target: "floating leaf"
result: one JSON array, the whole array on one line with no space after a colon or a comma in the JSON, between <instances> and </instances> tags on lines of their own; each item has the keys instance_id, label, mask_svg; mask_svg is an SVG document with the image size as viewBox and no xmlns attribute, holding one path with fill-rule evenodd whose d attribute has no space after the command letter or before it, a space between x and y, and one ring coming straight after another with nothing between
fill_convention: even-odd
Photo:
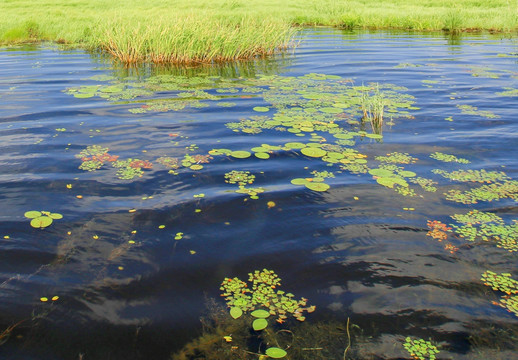
<instances>
[{"instance_id":1,"label":"floating leaf","mask_svg":"<svg viewBox=\"0 0 518 360\"><path fill-rule=\"evenodd\" d=\"M392 171L384 169L379 169L373 169L369 170L369 174L374 176L381 177L389 177L393 175L394 175Z\"/></svg>"},{"instance_id":2,"label":"floating leaf","mask_svg":"<svg viewBox=\"0 0 518 360\"><path fill-rule=\"evenodd\" d=\"M296 179L292 179L291 182L294 185L305 185L310 182L309 181L303 178L294 178Z\"/></svg>"},{"instance_id":3,"label":"floating leaf","mask_svg":"<svg viewBox=\"0 0 518 360\"><path fill-rule=\"evenodd\" d=\"M30 225L35 228L42 228L47 227L51 225L53 221L52 218L51 218L47 216L41 216L31 220Z\"/></svg>"},{"instance_id":4,"label":"floating leaf","mask_svg":"<svg viewBox=\"0 0 518 360\"><path fill-rule=\"evenodd\" d=\"M259 331L265 329L268 325L267 319L261 318L253 321L252 326L255 331Z\"/></svg>"},{"instance_id":5,"label":"floating leaf","mask_svg":"<svg viewBox=\"0 0 518 360\"><path fill-rule=\"evenodd\" d=\"M415 172L403 170L404 171L400 171L397 173L401 176L406 177L415 177L416 175L416 173Z\"/></svg>"},{"instance_id":6,"label":"floating leaf","mask_svg":"<svg viewBox=\"0 0 518 360\"><path fill-rule=\"evenodd\" d=\"M36 218L42 216L42 213L38 211L29 211L24 214L25 217L33 219L34 218Z\"/></svg>"},{"instance_id":7,"label":"floating leaf","mask_svg":"<svg viewBox=\"0 0 518 360\"><path fill-rule=\"evenodd\" d=\"M237 307L232 307L230 310L230 314L232 318L237 319L242 316L243 312L241 308Z\"/></svg>"},{"instance_id":8,"label":"floating leaf","mask_svg":"<svg viewBox=\"0 0 518 360\"><path fill-rule=\"evenodd\" d=\"M264 107L259 106L255 107L252 109L257 112L268 112L270 109L268 107Z\"/></svg>"},{"instance_id":9,"label":"floating leaf","mask_svg":"<svg viewBox=\"0 0 518 360\"><path fill-rule=\"evenodd\" d=\"M230 156L237 158L247 158L251 156L251 153L247 151L232 151L230 154Z\"/></svg>"},{"instance_id":10,"label":"floating leaf","mask_svg":"<svg viewBox=\"0 0 518 360\"><path fill-rule=\"evenodd\" d=\"M250 314L254 317L259 318L266 318L270 316L270 313L267 311L263 309L259 309L254 311Z\"/></svg>"},{"instance_id":11,"label":"floating leaf","mask_svg":"<svg viewBox=\"0 0 518 360\"><path fill-rule=\"evenodd\" d=\"M285 357L287 354L288 353L284 350L276 347L271 347L266 350L266 355L267 355L272 358L277 359Z\"/></svg>"},{"instance_id":12,"label":"floating leaf","mask_svg":"<svg viewBox=\"0 0 518 360\"><path fill-rule=\"evenodd\" d=\"M321 157L325 155L326 155L327 152L326 151L319 148L313 147L306 147L302 149L301 148L301 153L307 156L314 157Z\"/></svg>"},{"instance_id":13,"label":"floating leaf","mask_svg":"<svg viewBox=\"0 0 518 360\"><path fill-rule=\"evenodd\" d=\"M63 217L63 215L58 213L51 213L47 216L51 217L51 218L56 220L64 218Z\"/></svg>"},{"instance_id":14,"label":"floating leaf","mask_svg":"<svg viewBox=\"0 0 518 360\"><path fill-rule=\"evenodd\" d=\"M304 185L311 190L320 192L327 191L330 187L329 185L321 182L309 182L305 184Z\"/></svg>"},{"instance_id":15,"label":"floating leaf","mask_svg":"<svg viewBox=\"0 0 518 360\"><path fill-rule=\"evenodd\" d=\"M335 107L324 107L319 110L322 112L332 114L337 114L342 112L343 111L339 108Z\"/></svg>"},{"instance_id":16,"label":"floating leaf","mask_svg":"<svg viewBox=\"0 0 518 360\"><path fill-rule=\"evenodd\" d=\"M262 152L257 152L254 154L257 158L262 159L266 159L270 158L270 155L268 153Z\"/></svg>"},{"instance_id":17,"label":"floating leaf","mask_svg":"<svg viewBox=\"0 0 518 360\"><path fill-rule=\"evenodd\" d=\"M285 146L286 147L290 149L301 149L306 147L307 146L303 143L297 142L288 142L290 143L286 143Z\"/></svg>"},{"instance_id":18,"label":"floating leaf","mask_svg":"<svg viewBox=\"0 0 518 360\"><path fill-rule=\"evenodd\" d=\"M193 164L195 165L192 165L189 167L190 169L195 171L200 170L204 167L203 166L198 164Z\"/></svg>"}]
</instances>

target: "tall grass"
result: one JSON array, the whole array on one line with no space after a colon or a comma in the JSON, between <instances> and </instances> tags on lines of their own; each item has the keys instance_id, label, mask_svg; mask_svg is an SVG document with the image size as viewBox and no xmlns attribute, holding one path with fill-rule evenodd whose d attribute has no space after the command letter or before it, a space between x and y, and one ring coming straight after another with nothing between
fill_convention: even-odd
<instances>
[{"instance_id":1,"label":"tall grass","mask_svg":"<svg viewBox=\"0 0 518 360\"><path fill-rule=\"evenodd\" d=\"M113 0L0 0L0 44L10 44L19 42L49 40L106 50L125 62L149 61L162 62L207 62L233 60L270 54L276 50L287 46L289 37L293 34L293 26L304 25L325 25L346 28L392 28L422 30L445 30L452 31L473 30L516 31L518 27L518 0L455 0L337 0L257 0L252 2L245 0L127 0L123 1Z\"/></svg>"}]
</instances>

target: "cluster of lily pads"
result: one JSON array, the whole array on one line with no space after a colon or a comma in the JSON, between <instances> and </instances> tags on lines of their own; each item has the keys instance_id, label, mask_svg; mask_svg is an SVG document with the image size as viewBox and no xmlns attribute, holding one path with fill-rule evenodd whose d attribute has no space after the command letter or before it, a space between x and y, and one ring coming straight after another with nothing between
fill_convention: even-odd
<instances>
[{"instance_id":1,"label":"cluster of lily pads","mask_svg":"<svg viewBox=\"0 0 518 360\"><path fill-rule=\"evenodd\" d=\"M508 198L515 200L518 200L518 181L514 180L509 180L505 181L483 185L479 187L464 191L453 189L444 194L447 200L453 201L465 204L475 204L481 201L490 201Z\"/></svg>"},{"instance_id":2,"label":"cluster of lily pads","mask_svg":"<svg viewBox=\"0 0 518 360\"><path fill-rule=\"evenodd\" d=\"M468 182L490 183L500 181L506 181L511 179L503 172L496 171L476 170L460 170L449 172L443 170L437 169L432 170L433 174L438 174L444 177L453 181Z\"/></svg>"},{"instance_id":3,"label":"cluster of lily pads","mask_svg":"<svg viewBox=\"0 0 518 360\"><path fill-rule=\"evenodd\" d=\"M418 338L414 339L407 337L403 346L408 352L413 359L418 360L436 360L436 355L440 352L435 345L432 344L431 341L427 341Z\"/></svg>"},{"instance_id":4,"label":"cluster of lily pads","mask_svg":"<svg viewBox=\"0 0 518 360\"><path fill-rule=\"evenodd\" d=\"M62 219L64 215L57 213L52 213L48 211L42 211L31 211L25 212L24 217L31 219L30 225L35 228L44 228L50 226L54 220Z\"/></svg>"},{"instance_id":5,"label":"cluster of lily pads","mask_svg":"<svg viewBox=\"0 0 518 360\"><path fill-rule=\"evenodd\" d=\"M239 188L235 191L236 193L245 194L249 195L251 199L258 199L258 194L262 193L266 190L262 187L252 188L247 187L247 185L251 185L255 180L255 176L248 171L243 171L233 170L226 173L225 176L225 182L231 184L237 184Z\"/></svg>"},{"instance_id":6,"label":"cluster of lily pads","mask_svg":"<svg viewBox=\"0 0 518 360\"><path fill-rule=\"evenodd\" d=\"M121 179L126 180L130 180L136 177L142 177L144 173L144 169L149 170L153 168L153 163L148 160L144 160L136 158L130 158L123 160L119 160L119 156L108 154L109 149L96 145L90 145L75 156L81 159L82 163L80 164L79 169L89 171L95 171L100 169L107 163L111 163L113 168L117 168L116 176ZM209 163L212 158L209 154L185 154L182 160L176 158L167 156L163 156L156 159L156 162L168 169L170 174L179 174L175 171L181 167L188 168L195 171L203 169L203 164ZM194 146L187 151L195 149Z\"/></svg>"},{"instance_id":7,"label":"cluster of lily pads","mask_svg":"<svg viewBox=\"0 0 518 360\"><path fill-rule=\"evenodd\" d=\"M481 280L484 282L484 285L489 286L494 290L504 293L501 297L499 302L494 303L504 308L518 317L518 282L512 278L510 273L504 273L498 274L494 272L488 270L482 274Z\"/></svg>"},{"instance_id":8,"label":"cluster of lily pads","mask_svg":"<svg viewBox=\"0 0 518 360\"><path fill-rule=\"evenodd\" d=\"M506 224L504 220L495 213L472 210L465 214L455 214L450 217L457 222L448 226L438 221L428 221L428 226L430 230L427 235L439 240L447 239L447 232L453 233L469 241L475 241L478 239L485 241L494 241L497 247L505 249L510 252L514 252L518 251L518 222L514 221L510 224Z\"/></svg>"},{"instance_id":9,"label":"cluster of lily pads","mask_svg":"<svg viewBox=\"0 0 518 360\"><path fill-rule=\"evenodd\" d=\"M457 105L457 108L460 109L462 114L472 115L484 117L489 119L493 119L501 117L497 115L490 111L484 110L480 110L476 107L471 105Z\"/></svg>"},{"instance_id":10,"label":"cluster of lily pads","mask_svg":"<svg viewBox=\"0 0 518 360\"><path fill-rule=\"evenodd\" d=\"M435 152L430 155L431 159L432 158L439 161L446 162L454 162L464 164L469 164L470 162L469 160L462 158L456 157L455 155L447 154L439 152Z\"/></svg>"},{"instance_id":11,"label":"cluster of lily pads","mask_svg":"<svg viewBox=\"0 0 518 360\"><path fill-rule=\"evenodd\" d=\"M276 316L278 322L282 323L291 315L300 322L305 320L304 312L313 312L316 306L307 306L307 299L303 298L296 300L292 294L276 288L281 286L281 281L277 274L271 270L264 269L260 271L258 270L248 274L248 280L249 284L237 278L225 278L221 285L220 289L225 300L230 309L231 313L233 317L244 312L250 312L260 309L264 309L269 315Z\"/></svg>"}]
</instances>

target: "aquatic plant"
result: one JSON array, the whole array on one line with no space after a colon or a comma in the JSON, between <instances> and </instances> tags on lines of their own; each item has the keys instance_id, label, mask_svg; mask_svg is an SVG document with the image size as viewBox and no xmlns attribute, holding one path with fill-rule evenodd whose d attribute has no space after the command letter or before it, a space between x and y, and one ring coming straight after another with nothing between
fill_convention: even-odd
<instances>
[{"instance_id":1,"label":"aquatic plant","mask_svg":"<svg viewBox=\"0 0 518 360\"><path fill-rule=\"evenodd\" d=\"M112 164L114 168L117 168L116 176L120 179L126 180L130 180L136 177L141 177L144 173L143 168L148 169L152 168L152 163L143 160L128 158L130 159L116 161Z\"/></svg>"},{"instance_id":2,"label":"aquatic plant","mask_svg":"<svg viewBox=\"0 0 518 360\"><path fill-rule=\"evenodd\" d=\"M174 170L179 168L180 167L179 160L178 158L168 157L169 156L164 156L156 159L156 162L166 167Z\"/></svg>"},{"instance_id":3,"label":"aquatic plant","mask_svg":"<svg viewBox=\"0 0 518 360\"><path fill-rule=\"evenodd\" d=\"M507 294L507 295L518 294L518 282L512 278L510 273L504 273L498 274L488 270L482 274L481 280L484 281L484 285L489 286L494 290L503 292Z\"/></svg>"},{"instance_id":4,"label":"aquatic plant","mask_svg":"<svg viewBox=\"0 0 518 360\"><path fill-rule=\"evenodd\" d=\"M29 211L24 214L25 217L31 219L30 225L35 228L44 228L50 226L53 222L53 220L62 219L64 215L57 213L52 213L48 211L42 211Z\"/></svg>"},{"instance_id":5,"label":"aquatic plant","mask_svg":"<svg viewBox=\"0 0 518 360\"><path fill-rule=\"evenodd\" d=\"M425 360L427 359L432 360L436 360L436 355L440 352L435 345L432 344L431 341L427 341L418 338L414 339L407 337L403 346L415 360Z\"/></svg>"},{"instance_id":6,"label":"aquatic plant","mask_svg":"<svg viewBox=\"0 0 518 360\"><path fill-rule=\"evenodd\" d=\"M466 214L456 214L450 217L462 225L452 225L452 231L456 233L461 237L469 241L474 241L479 238L485 241L495 241L497 247L503 248L511 252L518 251L518 224L515 220L511 225L506 225L502 218L493 213L472 210Z\"/></svg>"},{"instance_id":7,"label":"aquatic plant","mask_svg":"<svg viewBox=\"0 0 518 360\"><path fill-rule=\"evenodd\" d=\"M493 290L502 292L506 295L502 295L499 302L493 302L494 304L504 308L518 317L518 295L518 282L512 278L510 273L504 273L498 274L488 270L483 273L481 279L486 286L490 286Z\"/></svg>"},{"instance_id":8,"label":"aquatic plant","mask_svg":"<svg viewBox=\"0 0 518 360\"><path fill-rule=\"evenodd\" d=\"M104 148L98 145L90 145L92 146L87 146L87 148L81 151L79 154L75 155L76 158L80 158L82 162L79 167L79 169L89 171L94 171L99 169L107 162L113 162L117 161L118 157L108 153L109 148Z\"/></svg>"},{"instance_id":9,"label":"aquatic plant","mask_svg":"<svg viewBox=\"0 0 518 360\"><path fill-rule=\"evenodd\" d=\"M255 181L255 176L248 171L241 171L233 170L226 173L225 176L225 182L231 184L236 184L239 186L238 190L235 190L236 193L245 194L249 195L251 199L258 199L258 194L262 193L266 190L260 187L256 188L249 188L245 186L250 185Z\"/></svg>"},{"instance_id":10,"label":"aquatic plant","mask_svg":"<svg viewBox=\"0 0 518 360\"><path fill-rule=\"evenodd\" d=\"M380 88L378 83L368 89L361 92L360 100L360 104L363 114L362 121L366 121L370 122L372 127L373 133L378 134L382 132L383 119L385 107L386 102L384 98L383 93L380 92Z\"/></svg>"},{"instance_id":11,"label":"aquatic plant","mask_svg":"<svg viewBox=\"0 0 518 360\"><path fill-rule=\"evenodd\" d=\"M438 183L434 181L433 180L421 177L414 177L409 179L409 182L419 185L422 189L428 192L437 192L437 188L433 185L435 185Z\"/></svg>"},{"instance_id":12,"label":"aquatic plant","mask_svg":"<svg viewBox=\"0 0 518 360\"><path fill-rule=\"evenodd\" d=\"M415 163L418 159L411 156L407 153L395 152L391 152L393 153L389 153L384 156L376 156L375 159L380 162L396 164L398 163L401 164L408 164Z\"/></svg>"},{"instance_id":13,"label":"aquatic plant","mask_svg":"<svg viewBox=\"0 0 518 360\"><path fill-rule=\"evenodd\" d=\"M448 172L444 170L437 169L433 169L432 173L441 175L442 176L453 181L468 182L490 183L498 181L505 181L510 179L504 172L492 171L487 171L483 169L479 170L460 170L456 171Z\"/></svg>"},{"instance_id":14,"label":"aquatic plant","mask_svg":"<svg viewBox=\"0 0 518 360\"><path fill-rule=\"evenodd\" d=\"M271 270L264 269L261 271L257 270L248 274L248 281L251 285L237 278L225 278L221 285L220 289L230 310L235 318L239 318L243 312L253 312L254 310L267 309L267 311L255 313L260 319L267 314L277 316L277 321L282 323L291 315L300 322L305 320L304 312L313 312L316 306L311 306L307 307L307 299L303 298L296 300L293 294L285 292L281 290L275 290L281 285L281 281L277 274Z\"/></svg>"},{"instance_id":15,"label":"aquatic plant","mask_svg":"<svg viewBox=\"0 0 518 360\"><path fill-rule=\"evenodd\" d=\"M518 200L518 181L514 180L510 180L502 183L494 183L465 191L455 190L449 190L445 195L447 200L458 202L465 204L475 204L479 201L491 201L506 198L510 198L514 200Z\"/></svg>"},{"instance_id":16,"label":"aquatic plant","mask_svg":"<svg viewBox=\"0 0 518 360\"><path fill-rule=\"evenodd\" d=\"M478 110L478 108L474 106L468 105L456 105L456 107L460 109L462 113L462 114L473 115L484 117L490 119L498 118L501 117L489 111Z\"/></svg>"},{"instance_id":17,"label":"aquatic plant","mask_svg":"<svg viewBox=\"0 0 518 360\"><path fill-rule=\"evenodd\" d=\"M517 97L518 95L518 89L508 87L504 87L504 88L506 91L501 92L497 92L496 95L498 96L513 97Z\"/></svg>"},{"instance_id":18,"label":"aquatic plant","mask_svg":"<svg viewBox=\"0 0 518 360\"><path fill-rule=\"evenodd\" d=\"M296 178L291 180L292 185L301 185L311 190L321 192L327 191L330 187L329 185L325 183L325 179L321 177L316 177L312 178Z\"/></svg>"},{"instance_id":19,"label":"aquatic plant","mask_svg":"<svg viewBox=\"0 0 518 360\"><path fill-rule=\"evenodd\" d=\"M466 159L462 158L459 158L453 155L439 152L435 152L430 155L431 158L444 162L455 162L459 163L466 164L470 163L470 161Z\"/></svg>"}]
</instances>

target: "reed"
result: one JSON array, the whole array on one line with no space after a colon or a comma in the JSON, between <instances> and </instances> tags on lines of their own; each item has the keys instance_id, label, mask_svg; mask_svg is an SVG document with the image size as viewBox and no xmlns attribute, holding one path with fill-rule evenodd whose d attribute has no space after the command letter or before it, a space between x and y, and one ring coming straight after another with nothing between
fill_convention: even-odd
<instances>
[{"instance_id":1,"label":"reed","mask_svg":"<svg viewBox=\"0 0 518 360\"><path fill-rule=\"evenodd\" d=\"M147 1L125 0L123 4L115 0L40 0L36 3L28 0L2 0L0 15L0 44L5 45L31 41L53 41L94 49L103 49L124 62L152 61L157 63L180 62L201 62L206 63L251 58L268 55L289 45L296 25L323 25L347 28L435 30L460 31L467 30L516 31L518 27L518 0L456 0L454 9L450 0L424 0L417 2L410 0L286 0L282 2L275 0L259 0L252 2L241 0L151 0Z\"/></svg>"}]
</instances>

